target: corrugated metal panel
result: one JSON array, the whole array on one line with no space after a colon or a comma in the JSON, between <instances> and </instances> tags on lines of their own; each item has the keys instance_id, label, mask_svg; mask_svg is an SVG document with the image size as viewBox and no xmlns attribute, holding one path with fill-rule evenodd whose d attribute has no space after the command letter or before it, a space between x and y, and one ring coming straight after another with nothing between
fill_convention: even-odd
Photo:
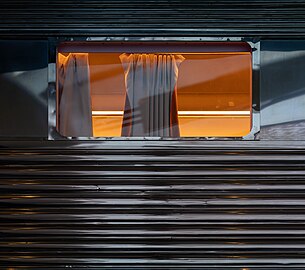
<instances>
[{"instance_id":1,"label":"corrugated metal panel","mask_svg":"<svg viewBox=\"0 0 305 270\"><path fill-rule=\"evenodd\" d=\"M184 142L180 141L122 142L73 143L45 143L44 147L12 148L2 148L0 155L0 191L1 197L0 234L0 265L5 268L13 267L31 269L87 268L92 269L144 269L159 269L163 267L181 269L305 269L305 168L304 164L305 147L296 143L232 142Z\"/></svg>"},{"instance_id":2,"label":"corrugated metal panel","mask_svg":"<svg viewBox=\"0 0 305 270\"><path fill-rule=\"evenodd\" d=\"M271 0L267 1L259 0L246 1L242 0L201 1L191 0L144 0L64 0L44 1L22 0L2 0L0 6L0 35L15 36L19 35L48 36L58 35L62 36L81 35L140 36L245 36L293 36L298 37L305 36L305 1Z\"/></svg>"}]
</instances>

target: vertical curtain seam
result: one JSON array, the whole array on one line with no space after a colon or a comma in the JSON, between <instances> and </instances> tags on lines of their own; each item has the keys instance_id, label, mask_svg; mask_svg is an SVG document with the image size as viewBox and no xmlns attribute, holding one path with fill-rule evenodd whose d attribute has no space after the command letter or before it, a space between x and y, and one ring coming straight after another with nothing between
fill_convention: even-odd
<instances>
[{"instance_id":1,"label":"vertical curtain seam","mask_svg":"<svg viewBox=\"0 0 305 270\"><path fill-rule=\"evenodd\" d=\"M170 136L179 137L179 130L178 121L177 108L173 106L173 103L178 104L172 100L177 99L176 90L176 85L178 78L178 68L180 63L184 59L182 55L164 54L129 54L123 53L120 57L124 69L126 90L125 107L123 119L123 127L128 117L127 106L127 97L132 98L131 111L131 124L130 131L127 135L122 130L122 136L157 136L166 137ZM176 114L175 121L173 119L173 114Z\"/></svg>"}]
</instances>

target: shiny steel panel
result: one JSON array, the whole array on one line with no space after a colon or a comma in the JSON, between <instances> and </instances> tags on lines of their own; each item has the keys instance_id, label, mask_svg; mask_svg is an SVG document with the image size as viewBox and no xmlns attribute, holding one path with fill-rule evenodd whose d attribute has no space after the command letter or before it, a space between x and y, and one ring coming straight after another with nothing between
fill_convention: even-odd
<instances>
[{"instance_id":1,"label":"shiny steel panel","mask_svg":"<svg viewBox=\"0 0 305 270\"><path fill-rule=\"evenodd\" d=\"M173 1L161 0L152 0L146 1L140 0L93 0L89 1L83 0L62 0L44 1L22 0L2 0L0 6L0 35L5 36L59 36L88 36L89 32L91 36L161 36L221 36L274 37L293 37L298 38L305 36L305 25L304 21L305 1L273 0L253 0L249 1L239 0L204 1L188 0L177 0Z\"/></svg>"},{"instance_id":2,"label":"shiny steel panel","mask_svg":"<svg viewBox=\"0 0 305 270\"><path fill-rule=\"evenodd\" d=\"M241 142L153 142L106 142L68 142L22 143L22 148L8 146L12 143L2 144L0 155L0 265L5 269L36 269L60 269L64 268L83 269L158 269L162 267L184 269L305 269L305 248L304 227L305 217L304 146L299 143Z\"/></svg>"},{"instance_id":3,"label":"shiny steel panel","mask_svg":"<svg viewBox=\"0 0 305 270\"><path fill-rule=\"evenodd\" d=\"M305 40L289 41L280 40L278 41L266 41L262 42L261 62L261 128L260 139L267 140L304 140L305 136L305 79L304 75L305 65Z\"/></svg>"}]
</instances>

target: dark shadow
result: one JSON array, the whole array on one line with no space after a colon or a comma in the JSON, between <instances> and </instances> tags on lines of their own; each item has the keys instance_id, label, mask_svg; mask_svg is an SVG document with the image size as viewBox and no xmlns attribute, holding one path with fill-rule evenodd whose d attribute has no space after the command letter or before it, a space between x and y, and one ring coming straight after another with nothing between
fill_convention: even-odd
<instances>
[{"instance_id":1,"label":"dark shadow","mask_svg":"<svg viewBox=\"0 0 305 270\"><path fill-rule=\"evenodd\" d=\"M1 61L0 70L0 83L1 87L0 96L0 105L1 109L0 118L0 137L47 137L48 131L48 111L47 96L48 78L47 74L48 58L48 49L47 42L39 41L0 41L0 57Z\"/></svg>"}]
</instances>

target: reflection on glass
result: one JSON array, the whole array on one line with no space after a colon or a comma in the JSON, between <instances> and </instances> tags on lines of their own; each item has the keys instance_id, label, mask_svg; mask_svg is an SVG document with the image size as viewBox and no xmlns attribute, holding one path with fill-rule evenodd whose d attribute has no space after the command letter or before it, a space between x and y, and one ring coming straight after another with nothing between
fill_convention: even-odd
<instances>
[{"instance_id":1,"label":"reflection on glass","mask_svg":"<svg viewBox=\"0 0 305 270\"><path fill-rule=\"evenodd\" d=\"M108 53L88 52L90 94L91 98L90 104L91 108L93 137L117 137L121 136L138 137L238 137L247 135L250 131L251 125L251 52L175 53ZM73 122L77 122L83 112L87 114L87 110L79 105L88 106L88 101L81 103L77 101L73 103L73 95L70 95L68 100L63 94L66 90L62 88L58 95L58 124L63 118L67 122L66 107L74 108L73 114L77 115L77 119L72 119L73 115L67 116ZM77 78L66 77L64 78L75 88L86 85L81 76ZM76 137L82 136L73 130L63 132L61 125L57 125L59 131L62 135ZM58 81L63 85L63 79L59 73L62 62L65 58L59 53L58 62ZM77 69L77 60L71 68ZM80 127L84 125L84 117L83 123L79 122ZM85 92L77 95L86 96Z\"/></svg>"}]
</instances>

